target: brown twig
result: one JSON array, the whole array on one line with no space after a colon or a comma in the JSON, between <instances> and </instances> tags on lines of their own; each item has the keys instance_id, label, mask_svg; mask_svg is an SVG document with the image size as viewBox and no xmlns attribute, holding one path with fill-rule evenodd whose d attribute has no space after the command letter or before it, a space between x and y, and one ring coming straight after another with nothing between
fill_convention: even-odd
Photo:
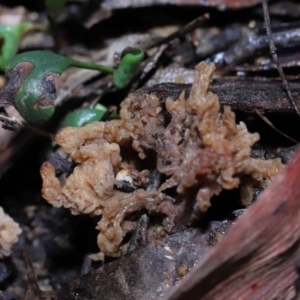
<instances>
[{"instance_id":1,"label":"brown twig","mask_svg":"<svg viewBox=\"0 0 300 300\"><path fill-rule=\"evenodd\" d=\"M0 122L2 122L8 124L14 125L21 128L28 130L38 135L48 138L53 139L53 135L51 134L34 127L25 122L18 119L14 117L6 116L2 114L0 114Z\"/></svg>"},{"instance_id":2,"label":"brown twig","mask_svg":"<svg viewBox=\"0 0 300 300\"><path fill-rule=\"evenodd\" d=\"M148 46L146 50L159 46L163 44L168 44L168 43L176 38L180 37L193 30L197 28L211 17L210 16L207 12L206 14L200 16L184 26L177 31L173 33L167 37L155 42L149 46Z\"/></svg>"},{"instance_id":3,"label":"brown twig","mask_svg":"<svg viewBox=\"0 0 300 300\"><path fill-rule=\"evenodd\" d=\"M280 75L281 76L283 85L287 93L289 99L295 110L299 116L300 118L300 111L298 107L290 90L290 87L285 75L284 71L279 63L275 45L273 38L271 29L270 24L270 19L269 15L268 8L267 0L262 0L263 9L264 15L265 26L268 38L269 39L270 51L276 66Z\"/></svg>"}]
</instances>

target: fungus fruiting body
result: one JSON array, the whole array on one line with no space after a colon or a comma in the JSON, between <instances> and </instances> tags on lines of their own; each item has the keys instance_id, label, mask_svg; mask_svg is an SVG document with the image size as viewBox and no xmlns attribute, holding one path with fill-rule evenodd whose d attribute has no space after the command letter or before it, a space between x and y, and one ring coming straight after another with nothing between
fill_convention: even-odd
<instances>
[{"instance_id":1,"label":"fungus fruiting body","mask_svg":"<svg viewBox=\"0 0 300 300\"><path fill-rule=\"evenodd\" d=\"M133 217L134 213L143 209L152 214L161 216L161 226L168 232L191 223L192 219L200 218L211 205L210 200L213 195L218 195L222 189L233 189L238 187L246 174L262 185L272 181L283 166L279 159L269 160L255 159L250 157L251 146L260 138L257 133L249 133L243 121L236 125L234 113L226 106L221 114L217 95L209 91L215 65L202 62L196 68L196 74L190 95L187 100L183 94L175 100L169 98L163 104L156 96L137 92L131 94L121 103L120 120L113 120L105 122L95 122L79 128L66 127L56 135L55 140L70 156L77 165L63 185L56 176L54 168L48 161L41 166L41 175L43 180L42 195L52 206L69 208L73 214L87 214L100 217L97 227L100 232L97 240L100 250L107 255L114 256L122 255L127 247L121 243L125 235L134 228L136 221ZM125 191L117 188L117 181L126 177L133 189ZM149 183L154 168L162 175L157 184L153 185ZM168 194L170 189L176 190L175 194Z\"/></svg>"}]
</instances>

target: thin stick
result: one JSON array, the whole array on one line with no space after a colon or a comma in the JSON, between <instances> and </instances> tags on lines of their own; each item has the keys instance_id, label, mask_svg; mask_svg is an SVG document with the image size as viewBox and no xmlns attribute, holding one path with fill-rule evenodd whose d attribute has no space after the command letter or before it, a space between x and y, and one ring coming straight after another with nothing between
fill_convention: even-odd
<instances>
[{"instance_id":1,"label":"thin stick","mask_svg":"<svg viewBox=\"0 0 300 300\"><path fill-rule=\"evenodd\" d=\"M0 114L0 122L4 122L15 125L19 126L19 127L30 131L38 135L48 138L53 139L53 135L51 134L36 128L32 126L25 122L13 117L2 115L4 114Z\"/></svg>"},{"instance_id":2,"label":"thin stick","mask_svg":"<svg viewBox=\"0 0 300 300\"><path fill-rule=\"evenodd\" d=\"M285 75L285 74L281 66L278 61L278 55L277 57L276 49L271 30L269 13L268 11L268 7L267 0L262 0L263 9L264 13L264 18L266 30L269 41L270 47L270 51L274 61L282 80L283 85L287 93L289 99L294 108L299 116L300 116L300 112L298 107L290 90L290 87Z\"/></svg>"},{"instance_id":3,"label":"thin stick","mask_svg":"<svg viewBox=\"0 0 300 300\"><path fill-rule=\"evenodd\" d=\"M198 27L210 18L210 16L207 12L206 14L202 15L194 20L187 24L182 28L165 38L156 42L155 42L146 48L148 49L152 49L151 48L159 46L163 44L167 44L168 43L174 39L184 35L189 32L197 28Z\"/></svg>"},{"instance_id":4,"label":"thin stick","mask_svg":"<svg viewBox=\"0 0 300 300\"><path fill-rule=\"evenodd\" d=\"M283 135L283 136L297 144L299 143L298 141L287 135L283 132L278 129L272 122L257 109L255 109L255 111L260 118L269 126L280 134Z\"/></svg>"}]
</instances>

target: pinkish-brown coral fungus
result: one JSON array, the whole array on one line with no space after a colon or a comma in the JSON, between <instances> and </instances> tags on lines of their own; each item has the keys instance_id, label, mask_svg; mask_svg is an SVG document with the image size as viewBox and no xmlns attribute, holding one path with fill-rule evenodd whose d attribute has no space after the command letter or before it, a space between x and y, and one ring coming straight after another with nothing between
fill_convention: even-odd
<instances>
[{"instance_id":1,"label":"pinkish-brown coral fungus","mask_svg":"<svg viewBox=\"0 0 300 300\"><path fill-rule=\"evenodd\" d=\"M13 245L17 243L18 241L19 236L22 232L21 228L20 227L11 217L6 214L5 213L2 207L0 207L0 258L2 258L5 256L9 256L11 253Z\"/></svg>"},{"instance_id":2,"label":"pinkish-brown coral fungus","mask_svg":"<svg viewBox=\"0 0 300 300\"><path fill-rule=\"evenodd\" d=\"M79 128L67 127L57 134L56 141L73 160L78 164L63 186L55 175L54 167L47 161L40 167L43 183L42 193L44 198L54 206L69 208L74 215L82 213L100 217L97 227L100 231L97 242L101 251L110 256L121 255L126 249L122 242L126 233L134 228L135 224L132 214L143 209L162 216L162 225L166 231L170 231L181 222L187 223L210 207L210 200L213 195L218 195L222 189L233 189L239 186L242 175L249 175L258 182L267 182L273 179L283 166L279 159L268 161L250 158L251 147L259 138L258 134L249 133L244 123L236 124L234 113L226 106L221 114L217 95L208 91L215 65L202 62L196 68L196 75L189 98L186 101L183 93L177 100L168 99L163 105L156 96L138 92L130 94L121 105L120 120L98 122ZM158 170L163 176L157 185L149 183L153 170ZM177 194L172 197L165 191L170 188L176 188ZM131 188L126 190L118 188L123 181Z\"/></svg>"}]
</instances>

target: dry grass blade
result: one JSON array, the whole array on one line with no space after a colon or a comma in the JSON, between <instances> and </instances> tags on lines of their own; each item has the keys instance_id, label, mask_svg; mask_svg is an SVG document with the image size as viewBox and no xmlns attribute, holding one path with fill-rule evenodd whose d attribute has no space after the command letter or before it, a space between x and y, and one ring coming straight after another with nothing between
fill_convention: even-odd
<instances>
[{"instance_id":1,"label":"dry grass blade","mask_svg":"<svg viewBox=\"0 0 300 300\"><path fill-rule=\"evenodd\" d=\"M55 300L57 299L56 294L56 292L50 291L41 291L37 283L34 270L28 255L26 252L23 252L23 256L27 271L28 283L28 287L25 295L23 299L24 300Z\"/></svg>"},{"instance_id":2,"label":"dry grass blade","mask_svg":"<svg viewBox=\"0 0 300 300\"><path fill-rule=\"evenodd\" d=\"M287 135L281 131L277 128L275 126L267 117L262 114L261 114L259 110L255 109L255 111L262 120L273 129L283 136L297 144L299 143L298 141Z\"/></svg>"}]
</instances>

